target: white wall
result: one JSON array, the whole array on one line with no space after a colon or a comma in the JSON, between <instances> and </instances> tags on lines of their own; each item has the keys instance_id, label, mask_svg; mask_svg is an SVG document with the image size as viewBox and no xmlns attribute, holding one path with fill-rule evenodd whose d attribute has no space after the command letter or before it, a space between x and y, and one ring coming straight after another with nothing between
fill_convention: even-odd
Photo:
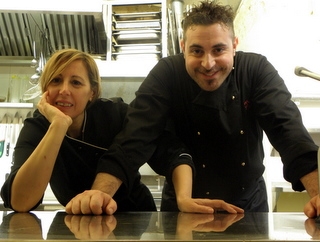
<instances>
[{"instance_id":1,"label":"white wall","mask_svg":"<svg viewBox=\"0 0 320 242\"><path fill-rule=\"evenodd\" d=\"M320 54L320 0L243 0L238 10L235 22L235 28L236 34L239 38L239 50L251 51L260 53L265 55L278 70L281 75L284 79L289 89L294 96L311 96L320 97L320 83L315 80L308 78L297 77L294 73L295 66L301 66L306 68L313 72L320 73L320 67L318 59Z\"/></svg>"}]
</instances>

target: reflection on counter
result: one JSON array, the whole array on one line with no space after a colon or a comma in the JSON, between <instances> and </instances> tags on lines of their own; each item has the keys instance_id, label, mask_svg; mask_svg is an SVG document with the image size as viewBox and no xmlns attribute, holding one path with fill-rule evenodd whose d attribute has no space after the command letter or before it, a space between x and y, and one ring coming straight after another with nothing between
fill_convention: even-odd
<instances>
[{"instance_id":1,"label":"reflection on counter","mask_svg":"<svg viewBox=\"0 0 320 242\"><path fill-rule=\"evenodd\" d=\"M303 213L256 213L234 214L219 213L211 214L199 214L167 212L135 212L117 213L111 216L105 215L95 216L81 215L68 215L64 212L60 211L51 212L35 211L28 213L22 213L6 212L2 211L0 214L0 240L7 240L20 241L25 240L29 241L42 240L61 240L66 241L79 239L82 240L111 240L132 241L149 240L174 241L178 240L183 241L201 240L220 241L275 241L279 240L304 241L314 239L320 239L320 232L315 223L314 219L307 219Z\"/></svg>"}]
</instances>

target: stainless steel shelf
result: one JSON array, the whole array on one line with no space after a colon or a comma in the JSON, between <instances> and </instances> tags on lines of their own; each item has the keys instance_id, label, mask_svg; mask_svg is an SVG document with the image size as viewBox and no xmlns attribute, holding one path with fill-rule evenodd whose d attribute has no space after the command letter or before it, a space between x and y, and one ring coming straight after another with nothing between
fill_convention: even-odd
<instances>
[{"instance_id":1,"label":"stainless steel shelf","mask_svg":"<svg viewBox=\"0 0 320 242\"><path fill-rule=\"evenodd\" d=\"M24 109L31 109L35 106L34 105L33 103L14 103L4 102L0 102L0 108L9 108Z\"/></svg>"}]
</instances>

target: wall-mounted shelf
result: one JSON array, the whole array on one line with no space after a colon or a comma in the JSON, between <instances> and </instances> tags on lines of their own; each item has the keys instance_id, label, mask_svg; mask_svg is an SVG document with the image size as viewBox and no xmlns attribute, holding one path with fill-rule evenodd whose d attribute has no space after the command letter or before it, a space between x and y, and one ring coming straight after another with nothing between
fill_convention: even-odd
<instances>
[{"instance_id":1,"label":"wall-mounted shelf","mask_svg":"<svg viewBox=\"0 0 320 242\"><path fill-rule=\"evenodd\" d=\"M148 62L140 60L134 61L106 61L96 60L97 65L99 69L100 75L102 77L146 77L150 71L154 66L157 62L155 61L150 61Z\"/></svg>"},{"instance_id":2,"label":"wall-mounted shelf","mask_svg":"<svg viewBox=\"0 0 320 242\"><path fill-rule=\"evenodd\" d=\"M14 103L4 102L0 102L0 108L9 108L24 109L24 108L27 109L31 109L35 106L34 105L33 103Z\"/></svg>"},{"instance_id":3,"label":"wall-mounted shelf","mask_svg":"<svg viewBox=\"0 0 320 242\"><path fill-rule=\"evenodd\" d=\"M27 117L32 116L32 112L34 111L34 104L32 103L14 103L4 102L0 102L0 122L3 122L2 118L6 116L13 117L16 115L17 112L24 120Z\"/></svg>"}]
</instances>

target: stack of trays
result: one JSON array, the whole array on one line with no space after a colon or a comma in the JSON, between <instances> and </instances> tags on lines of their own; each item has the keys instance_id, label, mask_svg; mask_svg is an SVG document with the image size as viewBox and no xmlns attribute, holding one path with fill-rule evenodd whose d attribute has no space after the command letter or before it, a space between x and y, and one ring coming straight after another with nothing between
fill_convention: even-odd
<instances>
[{"instance_id":1,"label":"stack of trays","mask_svg":"<svg viewBox=\"0 0 320 242\"><path fill-rule=\"evenodd\" d=\"M151 12L145 11L130 13L132 12L121 12L126 7L122 6L113 7L112 53L112 60L129 60L133 59L135 60L143 58L145 60L159 60L161 56L161 6L159 6L159 11L155 11ZM136 5L140 10L144 10L143 5Z\"/></svg>"}]
</instances>

